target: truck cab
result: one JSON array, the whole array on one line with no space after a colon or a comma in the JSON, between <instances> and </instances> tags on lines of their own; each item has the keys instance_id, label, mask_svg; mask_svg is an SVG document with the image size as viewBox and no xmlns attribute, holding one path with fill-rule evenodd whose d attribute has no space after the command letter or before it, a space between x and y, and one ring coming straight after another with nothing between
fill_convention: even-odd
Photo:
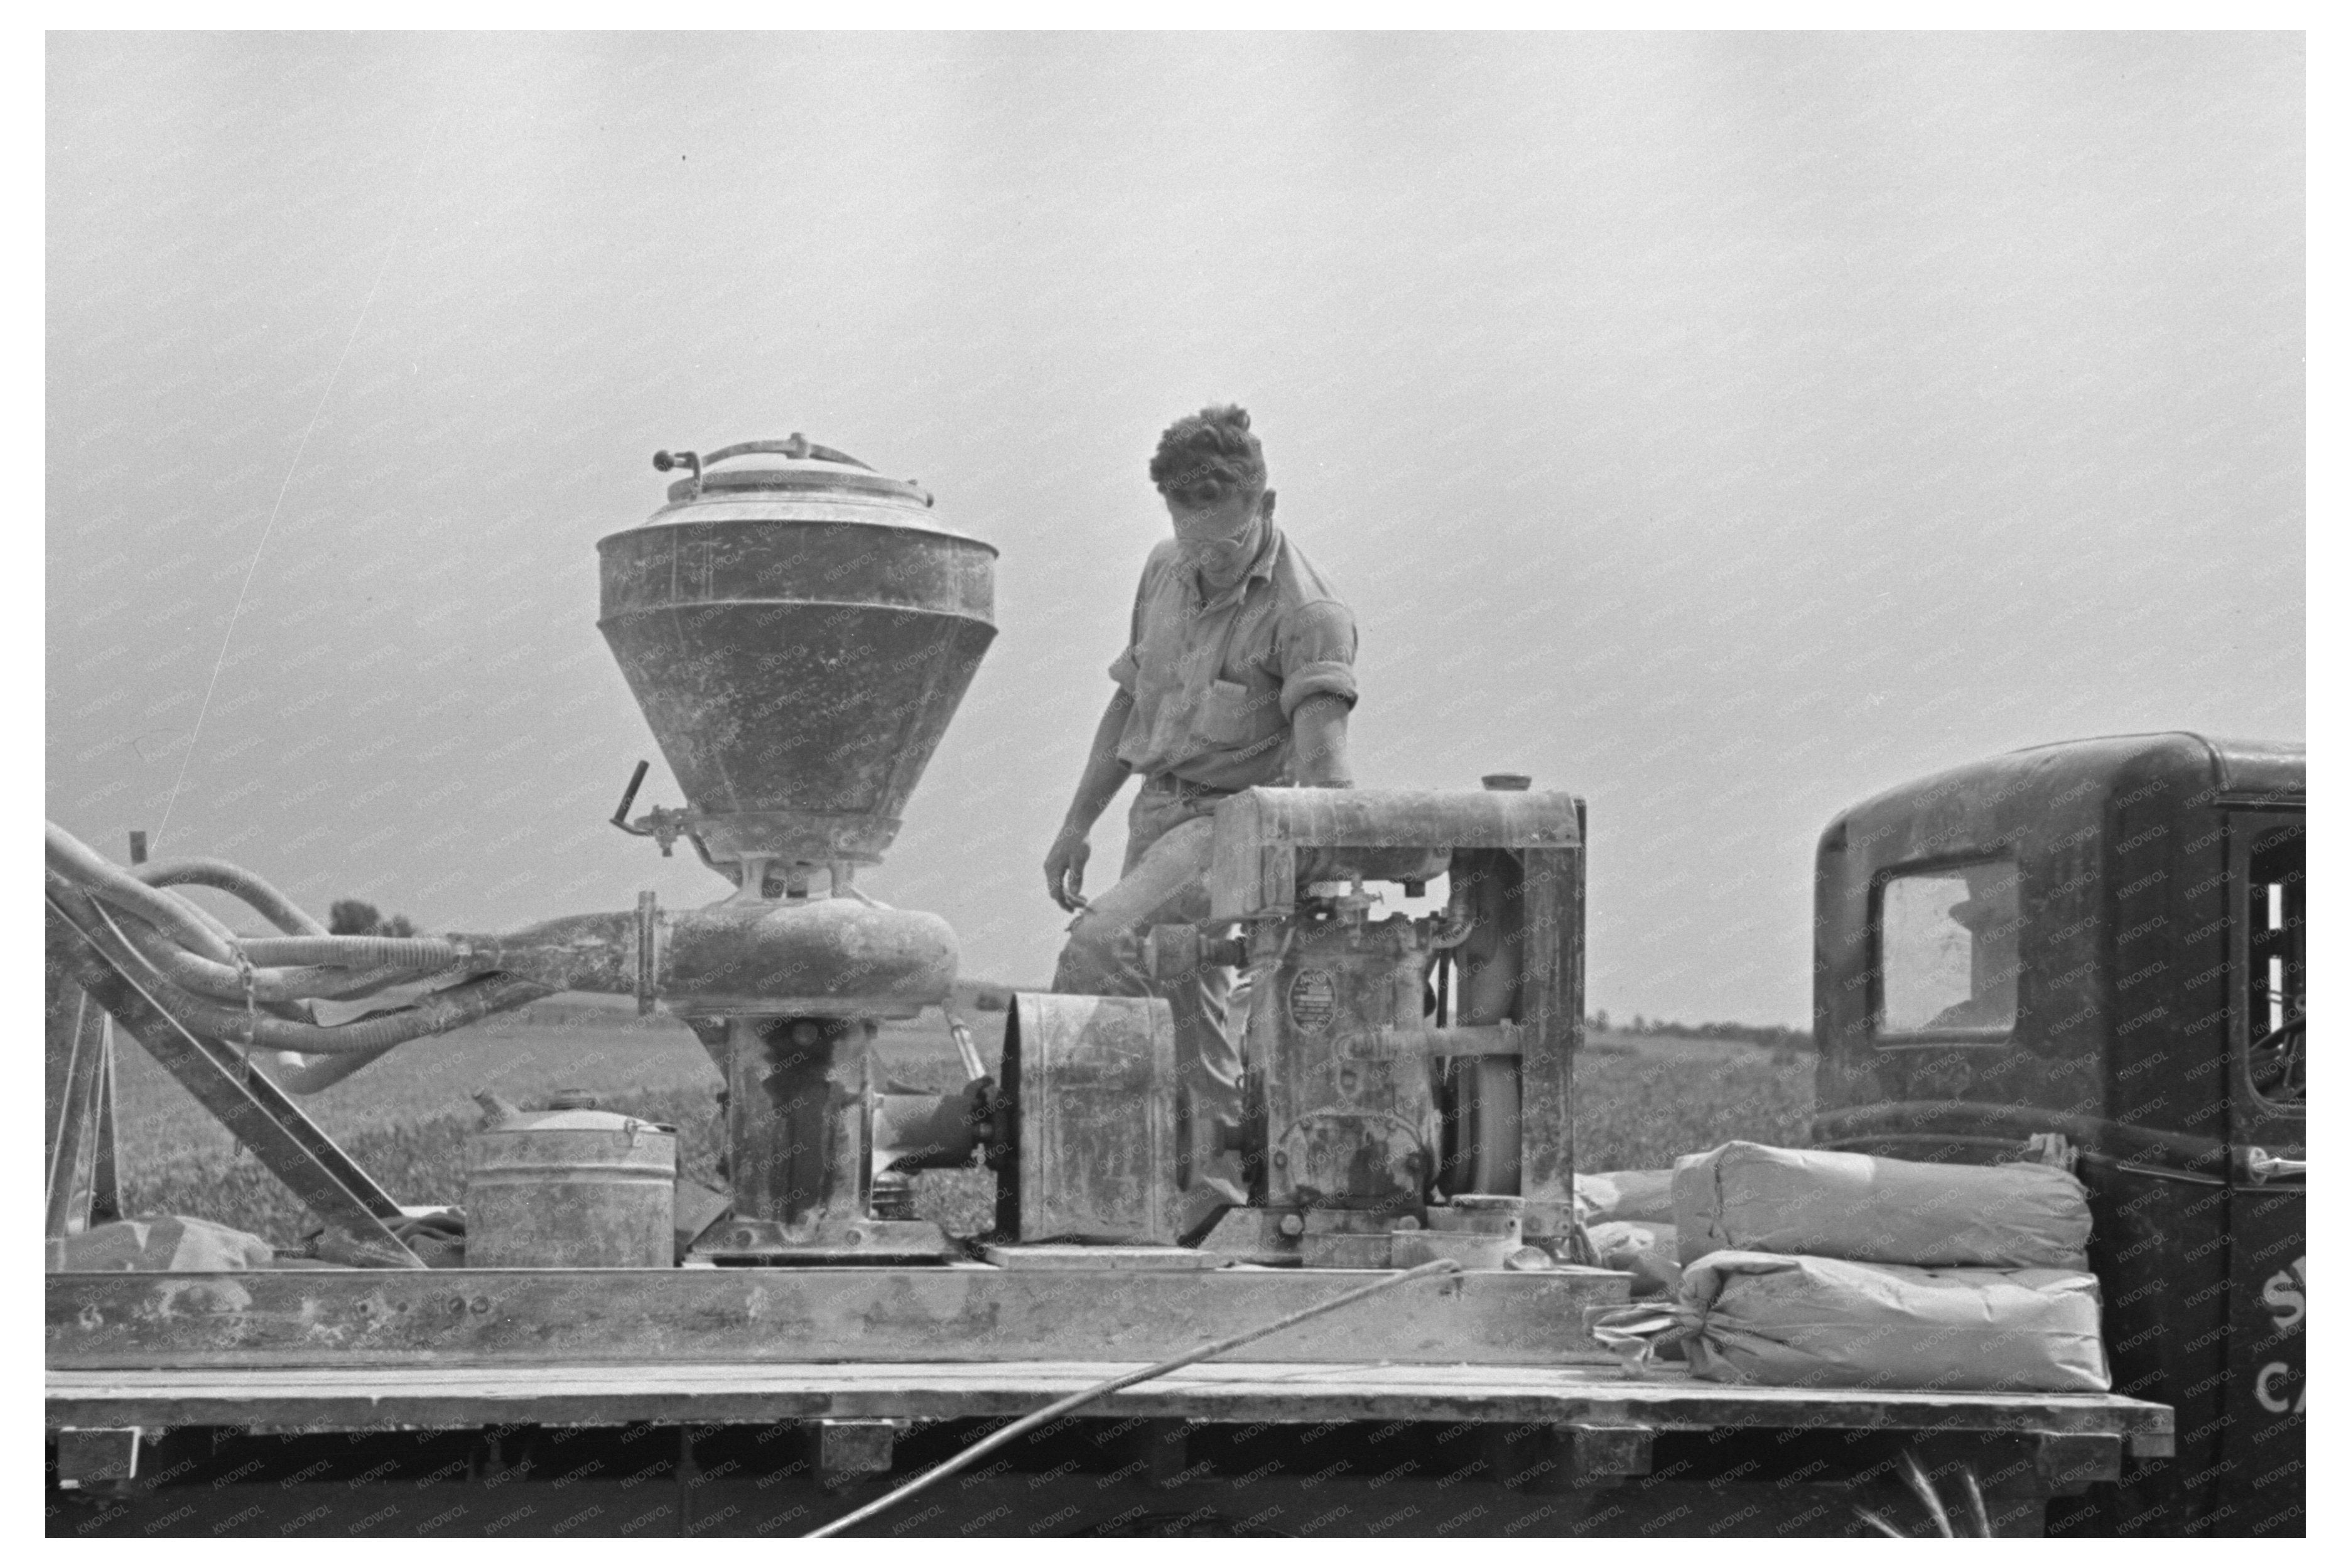
<instances>
[{"instance_id":1,"label":"truck cab","mask_svg":"<svg viewBox=\"0 0 2351 1568\"><path fill-rule=\"evenodd\" d=\"M2304 1525L2304 758L2303 747L2170 733L2107 737L2039 747L1959 768L1884 793L1841 814L1821 836L1816 861L1814 1024L1820 1052L1813 1142L1821 1147L1966 1164L2036 1157L2068 1162L2089 1189L2116 1392L2175 1406L2178 1452L2051 1512L2050 1528L2104 1533L2301 1534Z\"/></svg>"}]
</instances>

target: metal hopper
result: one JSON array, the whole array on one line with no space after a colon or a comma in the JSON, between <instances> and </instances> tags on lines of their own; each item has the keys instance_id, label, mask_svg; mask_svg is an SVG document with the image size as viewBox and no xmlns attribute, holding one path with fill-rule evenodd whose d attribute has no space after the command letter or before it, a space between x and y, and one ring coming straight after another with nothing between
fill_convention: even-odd
<instances>
[{"instance_id":1,"label":"metal hopper","mask_svg":"<svg viewBox=\"0 0 2351 1568\"><path fill-rule=\"evenodd\" d=\"M903 810L992 639L994 548L943 525L925 491L795 434L787 442L747 442L706 455L660 454L655 466L688 470L647 523L601 539L601 629L689 801L685 810L656 810L632 828L670 842L682 834L754 897L768 875L805 888L812 868L824 867L844 886L854 865L878 862L894 837Z\"/></svg>"}]
</instances>

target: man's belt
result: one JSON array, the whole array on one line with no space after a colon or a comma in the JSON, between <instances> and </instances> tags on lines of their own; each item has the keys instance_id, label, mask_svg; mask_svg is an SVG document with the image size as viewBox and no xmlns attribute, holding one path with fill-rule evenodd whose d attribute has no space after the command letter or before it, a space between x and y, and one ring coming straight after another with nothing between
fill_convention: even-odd
<instances>
[{"instance_id":1,"label":"man's belt","mask_svg":"<svg viewBox=\"0 0 2351 1568\"><path fill-rule=\"evenodd\" d=\"M1144 786L1144 790L1173 795L1182 801L1221 799L1238 793L1237 789L1211 787L1181 778L1171 773L1148 776Z\"/></svg>"}]
</instances>

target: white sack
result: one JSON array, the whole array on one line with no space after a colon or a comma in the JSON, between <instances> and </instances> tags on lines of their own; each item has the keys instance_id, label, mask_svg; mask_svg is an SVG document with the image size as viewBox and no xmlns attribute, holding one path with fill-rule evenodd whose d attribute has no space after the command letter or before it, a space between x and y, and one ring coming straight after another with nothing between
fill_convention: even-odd
<instances>
[{"instance_id":1,"label":"white sack","mask_svg":"<svg viewBox=\"0 0 2351 1568\"><path fill-rule=\"evenodd\" d=\"M1712 1381L1757 1385L1937 1390L2105 1392L2111 1385L2100 1333L2100 1301L2095 1276L2066 1270L1937 1270L1723 1250L1688 1266L1674 1312L1694 1375Z\"/></svg>"},{"instance_id":2,"label":"white sack","mask_svg":"<svg viewBox=\"0 0 2351 1568\"><path fill-rule=\"evenodd\" d=\"M1586 1231L1601 1267L1630 1272L1635 1277L1629 1292L1635 1298L1673 1295L1678 1292L1681 1278L1675 1227L1665 1224L1646 1224L1626 1220L1609 1220L1587 1225Z\"/></svg>"},{"instance_id":3,"label":"white sack","mask_svg":"<svg viewBox=\"0 0 2351 1568\"><path fill-rule=\"evenodd\" d=\"M1587 1224L1617 1220L1673 1224L1672 1172L1668 1169L1582 1173L1573 1178L1577 1218Z\"/></svg>"},{"instance_id":4,"label":"white sack","mask_svg":"<svg viewBox=\"0 0 2351 1568\"><path fill-rule=\"evenodd\" d=\"M1840 1152L1787 1149L1736 1141L1677 1162L1672 1178L1674 1215L1683 1266L1720 1249L1818 1256L1887 1264L1998 1269L2085 1270L2091 1222L2084 1187L2073 1175L2049 1165L2016 1164L1986 1166L1917 1162Z\"/></svg>"},{"instance_id":5,"label":"white sack","mask_svg":"<svg viewBox=\"0 0 2351 1568\"><path fill-rule=\"evenodd\" d=\"M102 1224L50 1243L49 1269L66 1271L152 1271L200 1272L266 1270L276 1266L272 1246L262 1238L199 1218L152 1214Z\"/></svg>"}]
</instances>

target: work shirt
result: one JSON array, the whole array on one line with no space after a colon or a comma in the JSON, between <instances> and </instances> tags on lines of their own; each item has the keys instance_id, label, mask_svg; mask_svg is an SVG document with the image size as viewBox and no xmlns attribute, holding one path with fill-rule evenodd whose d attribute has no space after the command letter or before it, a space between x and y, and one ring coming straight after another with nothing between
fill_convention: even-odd
<instances>
[{"instance_id":1,"label":"work shirt","mask_svg":"<svg viewBox=\"0 0 2351 1568\"><path fill-rule=\"evenodd\" d=\"M1216 789L1237 789L1274 781L1285 773L1291 716L1306 697L1328 692L1353 705L1358 694L1352 664L1358 646L1353 618L1324 577L1270 524L1247 574L1232 588L1204 601L1196 572L1182 564L1175 539L1163 540L1150 554L1138 586L1128 646L1110 666L1110 674L1134 699L1116 756L1146 777L1167 774Z\"/></svg>"}]
</instances>

